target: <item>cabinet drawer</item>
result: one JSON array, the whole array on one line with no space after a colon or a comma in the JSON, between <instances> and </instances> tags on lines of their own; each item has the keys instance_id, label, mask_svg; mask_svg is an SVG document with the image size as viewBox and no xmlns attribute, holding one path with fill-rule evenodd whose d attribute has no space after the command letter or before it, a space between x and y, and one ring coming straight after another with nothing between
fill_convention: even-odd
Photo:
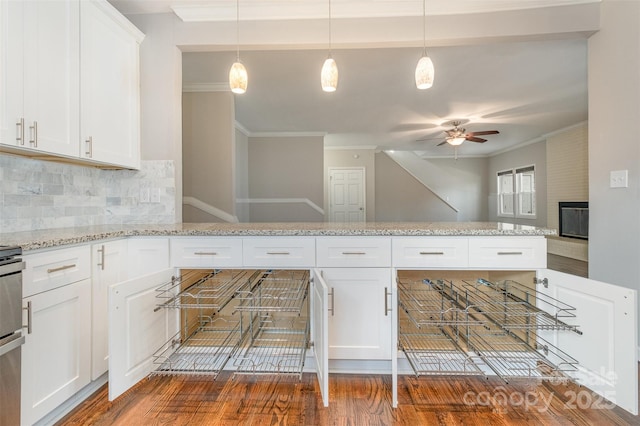
<instances>
[{"instance_id":1,"label":"cabinet drawer","mask_svg":"<svg viewBox=\"0 0 640 426\"><path fill-rule=\"evenodd\" d=\"M242 240L239 238L227 238L206 237L202 238L171 238L170 251L171 267L237 267L242 265Z\"/></svg>"},{"instance_id":2,"label":"cabinet drawer","mask_svg":"<svg viewBox=\"0 0 640 426\"><path fill-rule=\"evenodd\" d=\"M328 237L320 237L316 239L316 252L317 266L322 267L391 267L391 243L389 238L355 237L342 238Z\"/></svg>"},{"instance_id":3,"label":"cabinet drawer","mask_svg":"<svg viewBox=\"0 0 640 426\"><path fill-rule=\"evenodd\" d=\"M89 246L81 246L25 255L22 259L26 262L26 266L23 276L23 298L85 279L90 278L91 272L91 263L90 265L91 252Z\"/></svg>"},{"instance_id":4,"label":"cabinet drawer","mask_svg":"<svg viewBox=\"0 0 640 426\"><path fill-rule=\"evenodd\" d=\"M488 237L486 238L471 238L469 242L469 267L474 268L484 268L505 269L524 268L529 269L546 268L546 239L543 237L532 237L528 238L514 237Z\"/></svg>"},{"instance_id":5,"label":"cabinet drawer","mask_svg":"<svg viewBox=\"0 0 640 426\"><path fill-rule=\"evenodd\" d=\"M287 237L266 237L264 238L249 238L243 240L243 259L245 267L271 268L292 267L313 267L315 264L315 238Z\"/></svg>"},{"instance_id":6,"label":"cabinet drawer","mask_svg":"<svg viewBox=\"0 0 640 426\"><path fill-rule=\"evenodd\" d=\"M464 268L468 266L469 240L465 237L450 237L446 238L440 237L409 237L405 238L394 238L392 244L393 263L395 267L417 267L432 268L436 267L459 268Z\"/></svg>"}]
</instances>

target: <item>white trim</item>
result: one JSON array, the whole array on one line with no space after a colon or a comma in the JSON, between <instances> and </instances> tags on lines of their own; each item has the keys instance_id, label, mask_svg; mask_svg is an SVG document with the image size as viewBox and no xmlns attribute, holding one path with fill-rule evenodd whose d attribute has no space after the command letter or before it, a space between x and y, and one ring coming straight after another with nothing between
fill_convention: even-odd
<instances>
[{"instance_id":1,"label":"white trim","mask_svg":"<svg viewBox=\"0 0 640 426\"><path fill-rule=\"evenodd\" d=\"M327 150L376 150L381 149L377 146L373 145L358 145L354 146L325 146L324 149Z\"/></svg>"},{"instance_id":2,"label":"white trim","mask_svg":"<svg viewBox=\"0 0 640 426\"><path fill-rule=\"evenodd\" d=\"M459 213L460 210L454 206L448 201L440 195L433 189L428 185L416 176L414 173L399 162L391 155L387 151L383 151L385 154L408 173L417 181L430 191L439 199L457 213Z\"/></svg>"},{"instance_id":3,"label":"white trim","mask_svg":"<svg viewBox=\"0 0 640 426\"><path fill-rule=\"evenodd\" d=\"M326 134L326 132L288 132L256 132L249 135L251 138L255 138L282 137L324 137Z\"/></svg>"},{"instance_id":4,"label":"white trim","mask_svg":"<svg viewBox=\"0 0 640 426\"><path fill-rule=\"evenodd\" d=\"M202 201L194 197L184 196L183 199L183 205L188 205L218 218L226 222L231 223L238 223L239 221L237 217L221 210Z\"/></svg>"},{"instance_id":5,"label":"white trim","mask_svg":"<svg viewBox=\"0 0 640 426\"><path fill-rule=\"evenodd\" d=\"M251 131L249 130L240 123L237 121L234 122L235 126L235 129L239 131L244 135L247 137L250 137L251 135Z\"/></svg>"},{"instance_id":6,"label":"white trim","mask_svg":"<svg viewBox=\"0 0 640 426\"><path fill-rule=\"evenodd\" d=\"M189 83L182 86L182 92L230 92L230 88L228 83Z\"/></svg>"},{"instance_id":7,"label":"white trim","mask_svg":"<svg viewBox=\"0 0 640 426\"><path fill-rule=\"evenodd\" d=\"M543 135L543 137L547 138L555 136L558 134L586 125L588 125L588 121L583 121L576 124L565 127Z\"/></svg>"},{"instance_id":8,"label":"white trim","mask_svg":"<svg viewBox=\"0 0 640 426\"><path fill-rule=\"evenodd\" d=\"M529 145L542 142L546 142L546 138L544 134L543 136L538 137L512 146L494 152L489 154L488 157L493 157L501 154L519 149Z\"/></svg>"},{"instance_id":9,"label":"white trim","mask_svg":"<svg viewBox=\"0 0 640 426\"><path fill-rule=\"evenodd\" d=\"M599 2L601 0L487 0L480 2L473 0L459 0L455 2L447 1L431 2L427 12L428 16L485 13L564 6L572 6ZM242 21L320 19L325 19L327 15L325 2L319 0L302 2L287 2L287 7L282 7L282 0L266 0L260 1L248 2L242 6ZM332 19L357 19L368 18L413 17L422 15L422 10L416 0L354 0L347 2L337 2L332 12ZM231 22L237 19L235 8L229 1L217 0L211 0L203 4L173 4L170 9L184 22Z\"/></svg>"},{"instance_id":10,"label":"white trim","mask_svg":"<svg viewBox=\"0 0 640 426\"><path fill-rule=\"evenodd\" d=\"M298 203L302 203L307 205L322 215L324 215L324 210L316 204L307 198L243 198L241 199L236 199L236 203L247 204L279 204Z\"/></svg>"}]
</instances>

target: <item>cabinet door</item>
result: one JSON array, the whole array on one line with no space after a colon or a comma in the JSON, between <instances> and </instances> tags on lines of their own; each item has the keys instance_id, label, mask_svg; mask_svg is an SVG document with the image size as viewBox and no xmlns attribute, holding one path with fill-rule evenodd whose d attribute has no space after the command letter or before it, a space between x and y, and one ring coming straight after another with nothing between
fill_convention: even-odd
<instances>
[{"instance_id":1,"label":"cabinet door","mask_svg":"<svg viewBox=\"0 0 640 426\"><path fill-rule=\"evenodd\" d=\"M389 309L392 300L388 299L391 289L391 270L384 268L323 268L322 273L325 281L329 287L332 294L331 307L329 317L329 359L364 359L373 360L378 359L391 360L391 317Z\"/></svg>"},{"instance_id":2,"label":"cabinet door","mask_svg":"<svg viewBox=\"0 0 640 426\"><path fill-rule=\"evenodd\" d=\"M312 340L314 344L314 356L316 364L316 371L323 401L323 406L327 407L329 402L328 399L329 394L328 379L329 370L328 365L328 334L329 330L328 319L328 287L319 270L312 270L312 286L313 290L312 297L312 322L313 326L312 333Z\"/></svg>"},{"instance_id":3,"label":"cabinet door","mask_svg":"<svg viewBox=\"0 0 640 426\"><path fill-rule=\"evenodd\" d=\"M107 371L109 351L108 344L108 286L124 281L126 272L127 244L126 239L92 245L92 370L91 379L95 380Z\"/></svg>"},{"instance_id":4,"label":"cabinet door","mask_svg":"<svg viewBox=\"0 0 640 426\"><path fill-rule=\"evenodd\" d=\"M30 148L71 157L78 157L79 149L79 0L67 0L65 1L32 1L24 2L24 100L25 134Z\"/></svg>"},{"instance_id":5,"label":"cabinet door","mask_svg":"<svg viewBox=\"0 0 640 426\"><path fill-rule=\"evenodd\" d=\"M84 280L23 299L24 306L31 309L28 315L30 319L22 352L22 403L21 412L23 424L32 424L47 414L81 389L90 382L91 368L91 280Z\"/></svg>"},{"instance_id":6,"label":"cabinet door","mask_svg":"<svg viewBox=\"0 0 640 426\"><path fill-rule=\"evenodd\" d=\"M80 48L81 82L80 94L81 98L81 157L101 162L133 168L139 168L140 153L139 114L139 43L142 39L140 31L135 30L136 36L132 35L133 26L120 15L108 2L92 0L81 2L81 44Z\"/></svg>"},{"instance_id":7,"label":"cabinet door","mask_svg":"<svg viewBox=\"0 0 640 426\"><path fill-rule=\"evenodd\" d=\"M574 374L577 381L633 414L638 414L638 368L637 345L638 327L636 306L637 292L634 290L551 270L542 270L538 272L538 279L547 278L548 288L539 283L537 290L575 307L575 318L561 318L570 324L579 325L582 335L571 332L544 333L543 337L579 361L578 371Z\"/></svg>"},{"instance_id":8,"label":"cabinet door","mask_svg":"<svg viewBox=\"0 0 640 426\"><path fill-rule=\"evenodd\" d=\"M109 400L113 400L144 378L153 370L153 354L173 336L178 330L178 323L175 311L167 309L157 309L156 288L169 281L174 273L174 269L168 269L114 285L109 288Z\"/></svg>"},{"instance_id":9,"label":"cabinet door","mask_svg":"<svg viewBox=\"0 0 640 426\"><path fill-rule=\"evenodd\" d=\"M22 147L25 143L22 133L24 128L22 124L18 125L15 123L20 123L23 116L23 27L24 3L15 1L1 1L0 6L0 144Z\"/></svg>"}]
</instances>

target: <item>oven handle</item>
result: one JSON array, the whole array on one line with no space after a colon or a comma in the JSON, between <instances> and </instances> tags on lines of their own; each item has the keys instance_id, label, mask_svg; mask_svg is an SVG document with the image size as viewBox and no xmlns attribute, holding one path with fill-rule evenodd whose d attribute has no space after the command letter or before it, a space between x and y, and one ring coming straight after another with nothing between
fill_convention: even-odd
<instances>
[{"instance_id":1,"label":"oven handle","mask_svg":"<svg viewBox=\"0 0 640 426\"><path fill-rule=\"evenodd\" d=\"M1 346L0 347L0 357L17 348L21 346L25 342L25 338L26 337L22 336L19 338L15 339L8 343Z\"/></svg>"}]
</instances>

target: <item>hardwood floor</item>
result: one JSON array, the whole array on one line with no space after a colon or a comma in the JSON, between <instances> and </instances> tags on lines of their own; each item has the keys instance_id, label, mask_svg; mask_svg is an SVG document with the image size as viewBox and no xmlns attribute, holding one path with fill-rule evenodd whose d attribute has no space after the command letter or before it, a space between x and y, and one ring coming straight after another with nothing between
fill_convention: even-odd
<instances>
[{"instance_id":1,"label":"hardwood floor","mask_svg":"<svg viewBox=\"0 0 640 426\"><path fill-rule=\"evenodd\" d=\"M334 374L330 376L330 406L323 408L315 374L304 374L302 378L236 376L226 371L216 380L193 377L154 377L147 379L112 403L107 401L107 387L103 387L74 411L60 421L58 425L260 425L546 425L640 425L640 417L631 415L618 407L610 407L608 402L585 389L572 384L553 384L531 380L516 380L507 385L499 379L468 376L446 377L429 377L399 376L399 407L391 408L391 375L350 375Z\"/></svg>"}]
</instances>

